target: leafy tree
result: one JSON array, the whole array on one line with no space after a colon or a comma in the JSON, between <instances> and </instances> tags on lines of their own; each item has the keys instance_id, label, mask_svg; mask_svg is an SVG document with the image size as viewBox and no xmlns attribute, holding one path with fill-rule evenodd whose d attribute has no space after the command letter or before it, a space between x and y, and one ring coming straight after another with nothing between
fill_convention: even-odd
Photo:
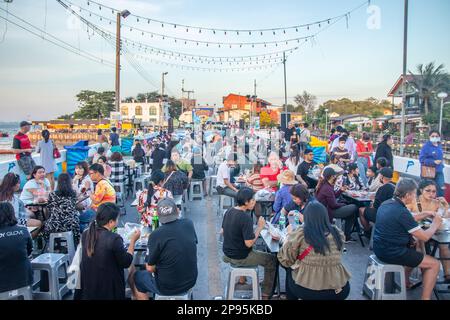
<instances>
[{"instance_id":1,"label":"leafy tree","mask_svg":"<svg viewBox=\"0 0 450 320\"><path fill-rule=\"evenodd\" d=\"M79 103L79 110L74 113L73 118L86 119L105 118L110 116L110 112L115 111L115 91L109 91L99 92L88 90L83 90L76 96Z\"/></svg>"},{"instance_id":2,"label":"leafy tree","mask_svg":"<svg viewBox=\"0 0 450 320\"><path fill-rule=\"evenodd\" d=\"M151 91L153 92L142 93L138 93L135 100L142 103L147 99L148 102L158 102L160 98L160 94L156 91Z\"/></svg>"},{"instance_id":3,"label":"leafy tree","mask_svg":"<svg viewBox=\"0 0 450 320\"><path fill-rule=\"evenodd\" d=\"M436 66L434 62L431 62L426 65L421 64L417 65L416 70L416 74L414 74L410 71L409 71L413 78L412 82L419 92L420 97L423 99L423 103L424 111L425 115L428 115L430 111L433 111L432 105L430 103L435 94L443 90L448 90L450 86L450 76L444 69L444 65L442 64Z\"/></svg>"},{"instance_id":4,"label":"leafy tree","mask_svg":"<svg viewBox=\"0 0 450 320\"><path fill-rule=\"evenodd\" d=\"M301 112L307 112L311 115L314 111L315 105L316 107L317 100L316 96L313 95L304 90L302 94L297 94L294 98L294 100L297 105L297 107L302 107L303 111Z\"/></svg>"},{"instance_id":5,"label":"leafy tree","mask_svg":"<svg viewBox=\"0 0 450 320\"><path fill-rule=\"evenodd\" d=\"M260 119L260 126L262 127L266 127L270 126L271 122L271 118L269 114L265 111L261 111L259 115Z\"/></svg>"},{"instance_id":6,"label":"leafy tree","mask_svg":"<svg viewBox=\"0 0 450 320\"><path fill-rule=\"evenodd\" d=\"M180 117L181 113L182 105L181 101L178 100L173 97L170 97L169 100L170 105L169 110L170 117L174 119L178 119Z\"/></svg>"}]
</instances>

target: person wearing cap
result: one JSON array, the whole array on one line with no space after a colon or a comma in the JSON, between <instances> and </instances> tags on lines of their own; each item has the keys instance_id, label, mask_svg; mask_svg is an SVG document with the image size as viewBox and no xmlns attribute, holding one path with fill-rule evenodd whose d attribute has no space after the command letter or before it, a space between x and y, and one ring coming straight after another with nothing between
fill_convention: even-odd
<instances>
[{"instance_id":1,"label":"person wearing cap","mask_svg":"<svg viewBox=\"0 0 450 320\"><path fill-rule=\"evenodd\" d=\"M358 207L352 203L348 205L337 201L337 199L345 189L344 187L336 193L334 190L334 185L337 179L337 172L332 168L326 168L322 174L323 178L320 179L316 190L316 199L324 205L327 209L330 221L331 223L334 218L343 219L345 223L344 232L346 242L355 241L351 238L351 234L358 212Z\"/></svg>"},{"instance_id":2,"label":"person wearing cap","mask_svg":"<svg viewBox=\"0 0 450 320\"><path fill-rule=\"evenodd\" d=\"M32 150L31 142L27 134L30 131L32 123L26 121L22 121L20 124L20 129L18 133L14 136L13 141L12 149L16 150L16 159L19 166L26 175L29 180L32 172L36 164L32 158L31 154Z\"/></svg>"},{"instance_id":3,"label":"person wearing cap","mask_svg":"<svg viewBox=\"0 0 450 320\"><path fill-rule=\"evenodd\" d=\"M273 209L276 215L282 210L282 208L292 201L292 196L291 198L290 190L292 186L297 184L297 181L295 179L295 173L290 170L285 170L276 177L281 186L279 190L276 193L275 197L275 201L273 205Z\"/></svg>"},{"instance_id":4,"label":"person wearing cap","mask_svg":"<svg viewBox=\"0 0 450 320\"><path fill-rule=\"evenodd\" d=\"M370 138L369 134L364 132L361 139L357 141L356 146L357 158L357 162L362 183L366 188L368 185L368 181L366 174L367 169L372 166L371 156L374 151Z\"/></svg>"},{"instance_id":5,"label":"person wearing cap","mask_svg":"<svg viewBox=\"0 0 450 320\"><path fill-rule=\"evenodd\" d=\"M313 162L314 155L312 149L306 149L304 153L304 161L299 165L297 169L296 176L297 180L304 185L307 189L312 189L316 188L317 184L317 181L309 177L308 175L314 166L318 165L317 164L314 160Z\"/></svg>"},{"instance_id":6,"label":"person wearing cap","mask_svg":"<svg viewBox=\"0 0 450 320\"><path fill-rule=\"evenodd\" d=\"M152 232L148 239L146 262L145 270L140 271L130 270L129 284L134 296L139 300L148 300L148 293L152 294L167 295L181 295L187 292L194 287L198 276L197 261L197 245L198 241L193 222L187 219L179 218L179 211L173 199L166 198L159 201L157 207L157 212L161 226Z\"/></svg>"},{"instance_id":7,"label":"person wearing cap","mask_svg":"<svg viewBox=\"0 0 450 320\"><path fill-rule=\"evenodd\" d=\"M393 174L393 170L390 168L382 168L380 172L382 186L376 192L374 201L371 207L363 207L359 209L359 214L361 223L366 233L370 234L370 226L369 222L376 223L376 214L378 209L383 202L392 198L394 194L395 186L392 182Z\"/></svg>"}]
</instances>

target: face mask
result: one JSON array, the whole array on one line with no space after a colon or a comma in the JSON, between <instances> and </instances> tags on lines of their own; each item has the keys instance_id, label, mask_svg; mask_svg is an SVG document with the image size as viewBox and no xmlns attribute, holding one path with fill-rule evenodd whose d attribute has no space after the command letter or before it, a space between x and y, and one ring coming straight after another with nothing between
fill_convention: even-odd
<instances>
[{"instance_id":1,"label":"face mask","mask_svg":"<svg viewBox=\"0 0 450 320\"><path fill-rule=\"evenodd\" d=\"M440 137L430 137L430 142L435 143L441 142L440 141Z\"/></svg>"}]
</instances>

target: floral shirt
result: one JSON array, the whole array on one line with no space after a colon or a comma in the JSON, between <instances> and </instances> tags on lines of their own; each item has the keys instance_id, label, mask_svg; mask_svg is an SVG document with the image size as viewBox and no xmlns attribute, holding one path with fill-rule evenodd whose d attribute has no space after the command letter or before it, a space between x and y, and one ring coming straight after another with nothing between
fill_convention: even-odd
<instances>
[{"instance_id":1,"label":"floral shirt","mask_svg":"<svg viewBox=\"0 0 450 320\"><path fill-rule=\"evenodd\" d=\"M116 192L114 188L108 180L104 179L98 182L96 186L93 200L92 205L91 204L92 209L96 211L101 204L110 202L111 203L116 203Z\"/></svg>"},{"instance_id":2,"label":"floral shirt","mask_svg":"<svg viewBox=\"0 0 450 320\"><path fill-rule=\"evenodd\" d=\"M154 193L149 204L147 197L148 191L146 190L142 191L139 196L138 201L137 209L141 217L141 224L147 227L151 225L153 216L156 215L156 208L159 201L164 198L173 198L172 194L169 190L155 185L154 189Z\"/></svg>"}]
</instances>

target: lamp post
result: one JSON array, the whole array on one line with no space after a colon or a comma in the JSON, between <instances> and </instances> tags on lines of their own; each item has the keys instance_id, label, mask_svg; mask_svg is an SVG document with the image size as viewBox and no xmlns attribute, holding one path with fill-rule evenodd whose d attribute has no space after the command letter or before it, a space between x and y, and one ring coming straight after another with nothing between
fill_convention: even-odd
<instances>
[{"instance_id":1,"label":"lamp post","mask_svg":"<svg viewBox=\"0 0 450 320\"><path fill-rule=\"evenodd\" d=\"M117 12L116 33L116 65L115 88L115 103L116 111L119 112L120 110L120 60L121 42L120 38L121 18L123 17L124 19L131 14L128 10L124 10L120 12Z\"/></svg>"},{"instance_id":2,"label":"lamp post","mask_svg":"<svg viewBox=\"0 0 450 320\"><path fill-rule=\"evenodd\" d=\"M442 137L442 124L443 110L444 102L443 102L448 96L449 95L445 92L441 92L437 95L441 100L440 114L439 127L439 132Z\"/></svg>"},{"instance_id":3,"label":"lamp post","mask_svg":"<svg viewBox=\"0 0 450 320\"><path fill-rule=\"evenodd\" d=\"M160 108L160 125L161 129L163 127L164 117L164 94L165 84L164 79L165 81L165 75L169 74L167 73L169 72L163 72L162 75L162 84L161 91Z\"/></svg>"},{"instance_id":4,"label":"lamp post","mask_svg":"<svg viewBox=\"0 0 450 320\"><path fill-rule=\"evenodd\" d=\"M329 109L325 109L326 116L325 119L325 138L327 135L328 119L328 115Z\"/></svg>"}]
</instances>

